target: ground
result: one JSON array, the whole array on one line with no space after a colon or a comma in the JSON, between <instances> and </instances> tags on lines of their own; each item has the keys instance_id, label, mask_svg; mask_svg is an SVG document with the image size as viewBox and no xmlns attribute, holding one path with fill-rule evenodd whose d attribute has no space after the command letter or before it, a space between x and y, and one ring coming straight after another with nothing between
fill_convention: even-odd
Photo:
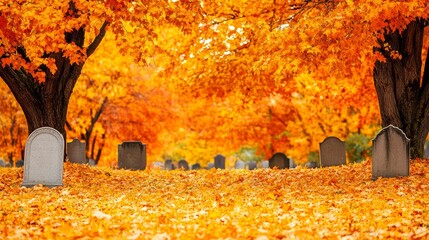
<instances>
[{"instance_id":1,"label":"ground","mask_svg":"<svg viewBox=\"0 0 429 240\"><path fill-rule=\"evenodd\" d=\"M64 186L52 188L37 186L30 188L21 187L24 170L15 168L0 168L0 239L59 239L63 238L108 239L283 239L344 238L348 239L405 238L429 238L429 165L427 160L413 160L411 166L411 177L371 180L371 161L358 164L320 169L310 169L300 168L288 170L261 169L252 171L246 170L231 170L169 171L157 170L135 171L95 168L84 165L65 163Z\"/></svg>"}]
</instances>

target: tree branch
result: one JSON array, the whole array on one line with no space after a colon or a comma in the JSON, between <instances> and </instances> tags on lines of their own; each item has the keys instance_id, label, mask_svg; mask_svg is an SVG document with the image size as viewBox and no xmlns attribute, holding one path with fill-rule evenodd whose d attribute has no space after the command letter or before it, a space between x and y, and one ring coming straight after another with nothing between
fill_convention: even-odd
<instances>
[{"instance_id":1,"label":"tree branch","mask_svg":"<svg viewBox=\"0 0 429 240\"><path fill-rule=\"evenodd\" d=\"M88 57L93 54L101 42L104 37L106 33L106 28L109 24L109 22L105 21L100 29L100 30L99 34L95 37L94 41L89 45L86 52L87 56Z\"/></svg>"}]
</instances>

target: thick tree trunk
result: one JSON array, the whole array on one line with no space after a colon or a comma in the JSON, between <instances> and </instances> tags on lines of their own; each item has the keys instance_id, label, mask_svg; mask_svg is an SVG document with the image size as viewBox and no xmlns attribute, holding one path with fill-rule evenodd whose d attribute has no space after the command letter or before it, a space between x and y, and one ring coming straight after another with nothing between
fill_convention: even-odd
<instances>
[{"instance_id":1,"label":"thick tree trunk","mask_svg":"<svg viewBox=\"0 0 429 240\"><path fill-rule=\"evenodd\" d=\"M64 58L57 58L58 71L53 75L47 75L45 82L41 83L35 82L32 76L21 70L17 71L8 66L0 69L0 77L6 82L22 109L26 118L29 133L40 127L48 126L56 129L66 138L65 123L67 114L67 110L70 97L75 84L80 74L83 64L79 65L75 64L70 64L69 60Z\"/></svg>"},{"instance_id":2,"label":"thick tree trunk","mask_svg":"<svg viewBox=\"0 0 429 240\"><path fill-rule=\"evenodd\" d=\"M402 129L410 140L410 150L411 158L423 157L425 140L429 131L429 80L428 59L426 60L425 73L422 80L421 75L423 38L426 21L418 19L408 24L406 29L401 33L397 31L385 34L385 41L379 41L381 47L374 50L379 52L386 58L386 62L376 61L373 76L378 97L383 128L391 124ZM396 58L391 55L393 51L397 51L401 56L401 58Z\"/></svg>"}]
</instances>

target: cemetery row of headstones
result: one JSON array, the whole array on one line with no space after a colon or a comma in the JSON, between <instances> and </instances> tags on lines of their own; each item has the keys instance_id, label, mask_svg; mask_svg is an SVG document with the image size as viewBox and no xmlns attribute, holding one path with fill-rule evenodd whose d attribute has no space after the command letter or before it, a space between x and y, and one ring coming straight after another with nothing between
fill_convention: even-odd
<instances>
[{"instance_id":1,"label":"cemetery row of headstones","mask_svg":"<svg viewBox=\"0 0 429 240\"><path fill-rule=\"evenodd\" d=\"M62 186L64 150L64 140L62 135L55 129L48 127L43 127L37 129L30 134L25 145L24 177L22 186L33 186L37 184L41 184L47 186ZM409 152L409 140L401 129L390 125L379 132L373 141L372 179L376 179L379 177L386 177L409 176L409 161L410 157ZM119 168L138 170L146 169L146 146L139 141L123 142L118 147L118 164ZM321 166L325 167L345 164L345 146L344 142L335 137L327 137L320 145L320 158ZM264 162L263 166L272 168L287 169L291 166L289 158L283 153L275 153L269 160ZM69 160L81 163L85 163L84 152L85 147L73 140L68 147ZM225 157L219 154L214 157L214 163L209 164L209 168L225 169ZM179 168L190 169L189 165L185 160L181 160L178 164ZM249 169L256 169L256 163L249 162ZM242 168L244 163L236 161L236 167ZM192 169L202 168L199 164L193 164ZM166 162L166 168L168 168L171 163ZM73 148L76 152L70 152Z\"/></svg>"}]
</instances>

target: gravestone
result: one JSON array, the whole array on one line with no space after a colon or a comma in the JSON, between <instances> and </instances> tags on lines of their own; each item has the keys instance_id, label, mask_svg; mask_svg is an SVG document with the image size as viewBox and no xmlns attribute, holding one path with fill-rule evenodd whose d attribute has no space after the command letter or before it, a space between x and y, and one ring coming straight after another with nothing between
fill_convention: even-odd
<instances>
[{"instance_id":1,"label":"gravestone","mask_svg":"<svg viewBox=\"0 0 429 240\"><path fill-rule=\"evenodd\" d=\"M245 167L245 162L241 160L237 160L235 163L235 169L244 169Z\"/></svg>"},{"instance_id":2,"label":"gravestone","mask_svg":"<svg viewBox=\"0 0 429 240\"><path fill-rule=\"evenodd\" d=\"M289 158L289 168L296 168L297 166L293 159Z\"/></svg>"},{"instance_id":3,"label":"gravestone","mask_svg":"<svg viewBox=\"0 0 429 240\"><path fill-rule=\"evenodd\" d=\"M209 163L207 167L207 170L209 170L215 167L214 163Z\"/></svg>"},{"instance_id":4,"label":"gravestone","mask_svg":"<svg viewBox=\"0 0 429 240\"><path fill-rule=\"evenodd\" d=\"M317 163L313 161L309 162L308 161L305 165L305 167L312 169L313 168L317 168Z\"/></svg>"},{"instance_id":5,"label":"gravestone","mask_svg":"<svg viewBox=\"0 0 429 240\"><path fill-rule=\"evenodd\" d=\"M262 168L269 168L269 161L267 160L263 160L261 164Z\"/></svg>"},{"instance_id":6,"label":"gravestone","mask_svg":"<svg viewBox=\"0 0 429 240\"><path fill-rule=\"evenodd\" d=\"M25 145L24 168L24 176L22 186L29 187L39 184L50 187L58 186L62 186L64 157L64 140L63 135L59 133L56 129L48 127L42 127L33 131L28 138Z\"/></svg>"},{"instance_id":7,"label":"gravestone","mask_svg":"<svg viewBox=\"0 0 429 240\"><path fill-rule=\"evenodd\" d=\"M274 154L273 155L269 160L269 167L272 168L277 167L277 169L288 169L289 167L289 160L285 154L280 152L278 152Z\"/></svg>"},{"instance_id":8,"label":"gravestone","mask_svg":"<svg viewBox=\"0 0 429 240\"><path fill-rule=\"evenodd\" d=\"M201 169L201 165L198 163L196 163L192 165L191 168L193 170L197 170Z\"/></svg>"},{"instance_id":9,"label":"gravestone","mask_svg":"<svg viewBox=\"0 0 429 240\"><path fill-rule=\"evenodd\" d=\"M249 170L253 170L257 168L257 165L255 161L249 161L248 164L248 168Z\"/></svg>"},{"instance_id":10,"label":"gravestone","mask_svg":"<svg viewBox=\"0 0 429 240\"><path fill-rule=\"evenodd\" d=\"M425 148L424 153L424 158L429 158L429 144L427 143L426 142L425 146L424 150Z\"/></svg>"},{"instance_id":11,"label":"gravestone","mask_svg":"<svg viewBox=\"0 0 429 240\"><path fill-rule=\"evenodd\" d=\"M96 166L97 163L96 162L94 159L90 158L88 161L88 165L91 166Z\"/></svg>"},{"instance_id":12,"label":"gravestone","mask_svg":"<svg viewBox=\"0 0 429 240\"><path fill-rule=\"evenodd\" d=\"M174 170L173 160L169 159L167 159L164 164L164 169L167 170Z\"/></svg>"},{"instance_id":13,"label":"gravestone","mask_svg":"<svg viewBox=\"0 0 429 240\"><path fill-rule=\"evenodd\" d=\"M337 166L346 164L346 155L345 142L340 140L339 138L330 136L332 137L329 137L325 138L323 142L319 144L320 150L320 167Z\"/></svg>"},{"instance_id":14,"label":"gravestone","mask_svg":"<svg viewBox=\"0 0 429 240\"><path fill-rule=\"evenodd\" d=\"M225 157L223 155L219 154L214 157L214 167L217 169L225 169Z\"/></svg>"},{"instance_id":15,"label":"gravestone","mask_svg":"<svg viewBox=\"0 0 429 240\"><path fill-rule=\"evenodd\" d=\"M18 160L15 165L17 167L23 167L24 163L25 162L21 159L22 160Z\"/></svg>"},{"instance_id":16,"label":"gravestone","mask_svg":"<svg viewBox=\"0 0 429 240\"><path fill-rule=\"evenodd\" d=\"M187 161L183 159L179 161L178 164L178 169L182 169L183 168L185 170L189 170L189 165Z\"/></svg>"},{"instance_id":17,"label":"gravestone","mask_svg":"<svg viewBox=\"0 0 429 240\"><path fill-rule=\"evenodd\" d=\"M373 141L372 171L372 179L375 180L379 177L388 177L409 176L410 168L410 141L402 130L390 124L389 126L384 128L378 133Z\"/></svg>"},{"instance_id":18,"label":"gravestone","mask_svg":"<svg viewBox=\"0 0 429 240\"><path fill-rule=\"evenodd\" d=\"M118 146L118 168L121 169L140 170L144 170L146 167L146 145L141 143L140 141L127 141L120 144Z\"/></svg>"},{"instance_id":19,"label":"gravestone","mask_svg":"<svg viewBox=\"0 0 429 240\"><path fill-rule=\"evenodd\" d=\"M152 162L151 167L151 169L162 169L164 167L164 163L159 161L154 161L156 162Z\"/></svg>"},{"instance_id":20,"label":"gravestone","mask_svg":"<svg viewBox=\"0 0 429 240\"><path fill-rule=\"evenodd\" d=\"M72 140L72 142L67 143L67 154L69 161L69 162L74 163L84 164L88 162L87 161L85 155L85 142L81 142L77 139L76 138Z\"/></svg>"},{"instance_id":21,"label":"gravestone","mask_svg":"<svg viewBox=\"0 0 429 240\"><path fill-rule=\"evenodd\" d=\"M0 158L0 167L5 167L6 166L6 162L4 161L5 160Z\"/></svg>"}]
</instances>

